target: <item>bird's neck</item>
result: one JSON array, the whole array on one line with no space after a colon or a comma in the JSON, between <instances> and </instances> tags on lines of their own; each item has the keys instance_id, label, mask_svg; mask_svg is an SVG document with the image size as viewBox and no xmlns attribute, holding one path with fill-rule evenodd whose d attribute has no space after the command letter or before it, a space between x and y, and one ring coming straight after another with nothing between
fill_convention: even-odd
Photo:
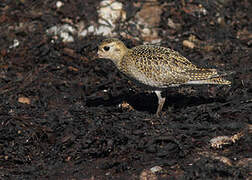
<instances>
[{"instance_id":1,"label":"bird's neck","mask_svg":"<svg viewBox=\"0 0 252 180\"><path fill-rule=\"evenodd\" d=\"M112 60L117 67L120 68L120 67L123 62L124 57L128 54L131 50L126 47L125 48L121 48L119 53L115 55L115 56Z\"/></svg>"}]
</instances>

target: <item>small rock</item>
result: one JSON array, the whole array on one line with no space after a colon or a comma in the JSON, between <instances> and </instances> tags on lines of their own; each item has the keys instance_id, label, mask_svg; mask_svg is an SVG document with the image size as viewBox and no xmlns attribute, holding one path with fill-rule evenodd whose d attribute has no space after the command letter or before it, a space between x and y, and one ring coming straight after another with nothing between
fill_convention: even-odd
<instances>
[{"instance_id":1,"label":"small rock","mask_svg":"<svg viewBox=\"0 0 252 180\"><path fill-rule=\"evenodd\" d=\"M10 50L12 48L18 47L20 43L19 42L17 39L14 39L13 43L10 47L9 45Z\"/></svg>"},{"instance_id":2,"label":"small rock","mask_svg":"<svg viewBox=\"0 0 252 180\"><path fill-rule=\"evenodd\" d=\"M161 171L162 169L163 168L159 166L155 166L150 169L151 171L151 172L155 173Z\"/></svg>"},{"instance_id":3,"label":"small rock","mask_svg":"<svg viewBox=\"0 0 252 180\"><path fill-rule=\"evenodd\" d=\"M142 180L157 180L158 179L156 175L150 170L145 170L141 172L139 179Z\"/></svg>"},{"instance_id":4,"label":"small rock","mask_svg":"<svg viewBox=\"0 0 252 180\"><path fill-rule=\"evenodd\" d=\"M159 26L160 20L161 18L162 8L158 2L156 1L158 0L152 0L143 4L143 6L140 10L136 15L136 18L134 24L136 24L138 30L141 34L142 37L145 41L152 42L157 40L160 39L158 34L158 30L157 26ZM137 3L135 3L135 6L137 6Z\"/></svg>"},{"instance_id":5,"label":"small rock","mask_svg":"<svg viewBox=\"0 0 252 180\"><path fill-rule=\"evenodd\" d=\"M74 66L70 66L69 65L68 70L76 72L80 71L77 69L79 68L72 67Z\"/></svg>"},{"instance_id":6,"label":"small rock","mask_svg":"<svg viewBox=\"0 0 252 180\"><path fill-rule=\"evenodd\" d=\"M124 101L124 103L123 101L120 105L119 103L119 108L125 109L131 111L135 109L131 106L131 105Z\"/></svg>"},{"instance_id":7,"label":"small rock","mask_svg":"<svg viewBox=\"0 0 252 180\"><path fill-rule=\"evenodd\" d=\"M30 99L26 97L19 97L18 100L19 103L28 104L30 104Z\"/></svg>"},{"instance_id":8,"label":"small rock","mask_svg":"<svg viewBox=\"0 0 252 180\"><path fill-rule=\"evenodd\" d=\"M240 160L239 160L236 165L242 167L252 167L252 158L244 158Z\"/></svg>"},{"instance_id":9,"label":"small rock","mask_svg":"<svg viewBox=\"0 0 252 180\"><path fill-rule=\"evenodd\" d=\"M194 43L187 40L184 40L183 42L183 46L187 47L191 49L194 49L195 48L195 44Z\"/></svg>"},{"instance_id":10,"label":"small rock","mask_svg":"<svg viewBox=\"0 0 252 180\"><path fill-rule=\"evenodd\" d=\"M74 40L73 36L71 35L76 33L76 29L73 27L67 24L62 25L54 26L50 28L46 31L47 33L47 34L61 37L63 42L73 42Z\"/></svg>"},{"instance_id":11,"label":"small rock","mask_svg":"<svg viewBox=\"0 0 252 180\"><path fill-rule=\"evenodd\" d=\"M177 23L174 23L172 19L170 18L168 18L168 26L173 29L177 30L181 29L181 24Z\"/></svg>"},{"instance_id":12,"label":"small rock","mask_svg":"<svg viewBox=\"0 0 252 180\"><path fill-rule=\"evenodd\" d=\"M59 1L56 2L56 7L59 8L63 6L65 4L63 2Z\"/></svg>"},{"instance_id":13,"label":"small rock","mask_svg":"<svg viewBox=\"0 0 252 180\"><path fill-rule=\"evenodd\" d=\"M219 136L211 139L210 141L211 147L218 148L222 148L223 145L229 145L236 142L237 141L242 137L244 136L244 133L242 132L240 132L232 136Z\"/></svg>"}]
</instances>

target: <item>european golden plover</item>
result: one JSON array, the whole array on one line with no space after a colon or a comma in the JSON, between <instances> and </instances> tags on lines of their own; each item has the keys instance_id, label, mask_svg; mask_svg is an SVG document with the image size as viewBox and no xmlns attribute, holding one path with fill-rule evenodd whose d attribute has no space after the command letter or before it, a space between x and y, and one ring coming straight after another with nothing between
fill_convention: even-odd
<instances>
[{"instance_id":1,"label":"european golden plover","mask_svg":"<svg viewBox=\"0 0 252 180\"><path fill-rule=\"evenodd\" d=\"M223 74L218 74L216 69L210 69L198 68L187 59L174 50L164 47L157 46L153 45L143 45L137 46L131 49L128 49L123 42L118 39L114 38L110 38L102 41L98 48L98 57L112 60L116 67L131 80L145 87L149 90L155 91L158 98L158 107L156 113L158 116L162 109L165 101L165 97L162 97L161 93L165 88L177 86L184 84L223 84L228 85L232 83L222 78Z\"/></svg>"}]
</instances>

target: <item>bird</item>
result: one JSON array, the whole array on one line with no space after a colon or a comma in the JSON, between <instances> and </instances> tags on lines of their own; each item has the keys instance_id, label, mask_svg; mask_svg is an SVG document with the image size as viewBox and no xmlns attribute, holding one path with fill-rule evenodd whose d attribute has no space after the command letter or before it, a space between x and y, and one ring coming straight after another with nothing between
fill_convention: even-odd
<instances>
[{"instance_id":1,"label":"bird","mask_svg":"<svg viewBox=\"0 0 252 180\"><path fill-rule=\"evenodd\" d=\"M222 77L226 75L225 73L218 73L216 69L212 69L202 68L198 67L192 63L185 57L178 52L169 48L155 45L142 45L136 46L130 49L120 40L116 38L109 38L102 40L98 46L98 58L106 59L110 59L115 65L126 77L142 87L143 87L150 91L154 91L158 99L158 106L156 112L157 117L162 110L166 98L162 96L162 92L169 87L174 87L186 84L186 85L197 84L216 84L229 85L232 83Z\"/></svg>"}]
</instances>

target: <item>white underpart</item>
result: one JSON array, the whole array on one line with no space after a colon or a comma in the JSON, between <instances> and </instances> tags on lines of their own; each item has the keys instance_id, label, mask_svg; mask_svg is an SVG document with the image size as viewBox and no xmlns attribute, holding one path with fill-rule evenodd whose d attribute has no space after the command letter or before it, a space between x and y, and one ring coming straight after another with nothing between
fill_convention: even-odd
<instances>
[{"instance_id":1,"label":"white underpart","mask_svg":"<svg viewBox=\"0 0 252 180\"><path fill-rule=\"evenodd\" d=\"M200 80L196 81L189 81L184 84L219 84L215 82L210 82L206 80Z\"/></svg>"}]
</instances>

